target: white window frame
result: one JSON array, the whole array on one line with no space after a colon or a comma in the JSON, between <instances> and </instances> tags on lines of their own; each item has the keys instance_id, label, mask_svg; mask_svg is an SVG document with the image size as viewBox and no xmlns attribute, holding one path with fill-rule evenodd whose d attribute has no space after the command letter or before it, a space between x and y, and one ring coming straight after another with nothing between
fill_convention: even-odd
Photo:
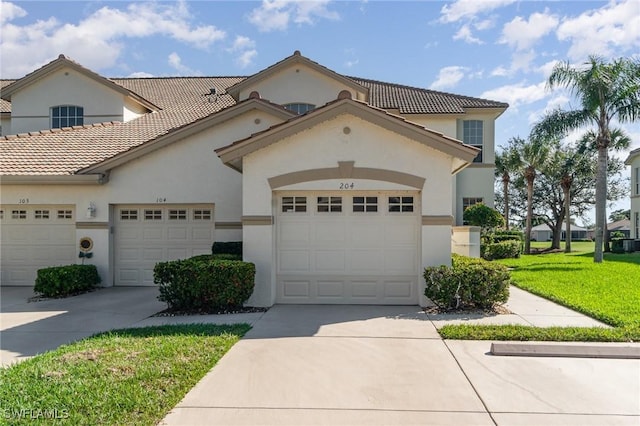
<instances>
[{"instance_id":1,"label":"white window frame","mask_svg":"<svg viewBox=\"0 0 640 426\"><path fill-rule=\"evenodd\" d=\"M484 122L481 120L463 120L462 127L462 139L465 144L470 145L481 150L475 158L474 157L473 163L483 163L484 139Z\"/></svg>"},{"instance_id":2,"label":"white window frame","mask_svg":"<svg viewBox=\"0 0 640 426\"><path fill-rule=\"evenodd\" d=\"M307 213L308 206L307 197L305 196L294 196L290 195L281 197L281 213L291 214L296 213Z\"/></svg>"},{"instance_id":3,"label":"white window frame","mask_svg":"<svg viewBox=\"0 0 640 426\"><path fill-rule=\"evenodd\" d=\"M387 204L388 202L387 211L392 214L415 213L415 197L411 195L389 195L387 198ZM396 201L392 199L398 199Z\"/></svg>"},{"instance_id":4,"label":"white window frame","mask_svg":"<svg viewBox=\"0 0 640 426\"><path fill-rule=\"evenodd\" d=\"M55 105L50 108L50 128L63 128L67 127L80 126L84 124L84 107L77 105ZM62 113L62 108L66 108L64 116ZM71 109L73 109L73 114L71 114ZM64 124L62 120L66 120ZM58 113L56 116L56 109Z\"/></svg>"},{"instance_id":5,"label":"white window frame","mask_svg":"<svg viewBox=\"0 0 640 426\"><path fill-rule=\"evenodd\" d=\"M316 196L316 213L343 213L343 201L341 196L335 196L330 195L326 196Z\"/></svg>"}]
</instances>

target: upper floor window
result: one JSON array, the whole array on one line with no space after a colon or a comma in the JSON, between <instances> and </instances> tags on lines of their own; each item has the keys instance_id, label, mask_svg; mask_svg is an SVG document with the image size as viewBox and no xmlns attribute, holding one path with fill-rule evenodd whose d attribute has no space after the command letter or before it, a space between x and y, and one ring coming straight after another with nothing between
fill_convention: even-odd
<instances>
[{"instance_id":1,"label":"upper floor window","mask_svg":"<svg viewBox=\"0 0 640 426\"><path fill-rule=\"evenodd\" d=\"M84 124L84 118L83 107L70 105L66 105L62 106L56 106L51 108L51 128L59 128L75 126Z\"/></svg>"},{"instance_id":2,"label":"upper floor window","mask_svg":"<svg viewBox=\"0 0 640 426\"><path fill-rule=\"evenodd\" d=\"M464 120L463 123L463 142L481 150L483 149L483 121L479 120ZM482 151L480 151L473 161L475 163L481 163L483 160Z\"/></svg>"},{"instance_id":3,"label":"upper floor window","mask_svg":"<svg viewBox=\"0 0 640 426\"><path fill-rule=\"evenodd\" d=\"M315 109L315 105L306 103L289 103L283 105L286 109L300 115L312 110Z\"/></svg>"},{"instance_id":4,"label":"upper floor window","mask_svg":"<svg viewBox=\"0 0 640 426\"><path fill-rule=\"evenodd\" d=\"M636 167L638 168L635 168L635 194L633 195L640 195L640 167Z\"/></svg>"}]
</instances>

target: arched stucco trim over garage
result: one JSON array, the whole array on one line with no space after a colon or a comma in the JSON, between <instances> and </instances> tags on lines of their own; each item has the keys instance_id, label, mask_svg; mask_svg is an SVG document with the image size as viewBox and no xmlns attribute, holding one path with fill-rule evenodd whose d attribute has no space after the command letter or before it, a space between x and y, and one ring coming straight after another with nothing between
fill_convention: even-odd
<instances>
[{"instance_id":1,"label":"arched stucco trim over garage","mask_svg":"<svg viewBox=\"0 0 640 426\"><path fill-rule=\"evenodd\" d=\"M420 190L424 187L425 178L410 174L391 170L373 168L355 167L355 161L339 161L338 167L330 168L322 168L305 170L288 173L269 178L268 181L271 188L275 189L294 184L305 182L334 179L342 179L346 178L384 181L409 186Z\"/></svg>"}]
</instances>

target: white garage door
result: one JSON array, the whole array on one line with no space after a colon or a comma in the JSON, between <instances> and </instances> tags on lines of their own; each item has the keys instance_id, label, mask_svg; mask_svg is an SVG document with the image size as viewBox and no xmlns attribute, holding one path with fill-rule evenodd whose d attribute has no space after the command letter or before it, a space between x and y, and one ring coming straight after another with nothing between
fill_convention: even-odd
<instances>
[{"instance_id":1,"label":"white garage door","mask_svg":"<svg viewBox=\"0 0 640 426\"><path fill-rule=\"evenodd\" d=\"M310 193L301 192L278 194L277 239L277 303L414 304L418 302L419 250L420 235L419 196L417 192L374 192Z\"/></svg>"},{"instance_id":2,"label":"white garage door","mask_svg":"<svg viewBox=\"0 0 640 426\"><path fill-rule=\"evenodd\" d=\"M0 209L0 282L6 286L33 286L37 275L37 270L46 267L72 264L76 264L77 256L75 232L74 207L67 205L2 205Z\"/></svg>"},{"instance_id":3,"label":"white garage door","mask_svg":"<svg viewBox=\"0 0 640 426\"><path fill-rule=\"evenodd\" d=\"M153 285L153 270L156 262L188 258L195 255L211 253L214 234L213 204L191 204L189 205L118 205L114 207L115 221L114 243L115 249L115 285L130 286Z\"/></svg>"}]
</instances>

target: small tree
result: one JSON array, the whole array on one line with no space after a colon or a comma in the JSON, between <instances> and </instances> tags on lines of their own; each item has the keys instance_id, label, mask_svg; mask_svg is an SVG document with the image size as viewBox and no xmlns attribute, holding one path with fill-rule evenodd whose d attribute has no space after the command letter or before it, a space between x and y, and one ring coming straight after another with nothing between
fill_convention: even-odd
<instances>
[{"instance_id":1,"label":"small tree","mask_svg":"<svg viewBox=\"0 0 640 426\"><path fill-rule=\"evenodd\" d=\"M463 218L466 223L472 226L478 226L482 228L483 232L486 232L496 228L504 226L504 217L496 210L489 207L482 203L477 203L467 208L463 214Z\"/></svg>"}]
</instances>

